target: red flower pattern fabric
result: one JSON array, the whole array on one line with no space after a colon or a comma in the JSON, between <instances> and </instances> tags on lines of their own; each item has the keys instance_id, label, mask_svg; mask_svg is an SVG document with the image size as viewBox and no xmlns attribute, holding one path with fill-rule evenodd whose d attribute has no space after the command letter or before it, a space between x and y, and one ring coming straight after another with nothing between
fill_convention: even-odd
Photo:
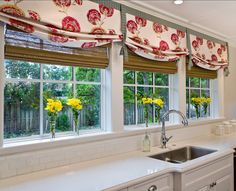
<instances>
[{"instance_id":1,"label":"red flower pattern fabric","mask_svg":"<svg viewBox=\"0 0 236 191\"><path fill-rule=\"evenodd\" d=\"M75 0L75 1L78 5L82 5L83 4L83 0Z\"/></svg>"},{"instance_id":2,"label":"red flower pattern fabric","mask_svg":"<svg viewBox=\"0 0 236 191\"><path fill-rule=\"evenodd\" d=\"M11 25L16 28L26 32L29 33L33 33L34 31L34 27L31 25L14 19L9 19L10 23L10 25Z\"/></svg>"},{"instance_id":3,"label":"red flower pattern fabric","mask_svg":"<svg viewBox=\"0 0 236 191\"><path fill-rule=\"evenodd\" d=\"M13 1L9 0L0 1L0 21L4 22L26 32L32 33L40 38L49 40L56 43L63 43L63 46L78 47L85 47L101 46L105 44L122 40L121 25L121 19L120 10L106 6L106 4L100 4L92 1L74 0L52 0L41 3L32 1L22 0Z\"/></svg>"},{"instance_id":4,"label":"red flower pattern fabric","mask_svg":"<svg viewBox=\"0 0 236 191\"><path fill-rule=\"evenodd\" d=\"M212 49L213 47L213 42L209 40L207 40L207 45L208 49Z\"/></svg>"},{"instance_id":5,"label":"red flower pattern fabric","mask_svg":"<svg viewBox=\"0 0 236 191\"><path fill-rule=\"evenodd\" d=\"M30 18L36 21L40 21L40 16L37 12L30 10L28 10L28 15L29 13Z\"/></svg>"},{"instance_id":6,"label":"red flower pattern fabric","mask_svg":"<svg viewBox=\"0 0 236 191\"><path fill-rule=\"evenodd\" d=\"M169 46L167 42L162 40L161 42L160 40L160 50L163 51L169 50Z\"/></svg>"},{"instance_id":7,"label":"red flower pattern fabric","mask_svg":"<svg viewBox=\"0 0 236 191\"><path fill-rule=\"evenodd\" d=\"M221 67L225 67L228 65L227 56L228 54L226 50L225 45L219 44L220 43L215 43L214 41L206 39L190 34L191 47L192 53L192 60L194 64L198 65L198 66L208 70L217 70L221 68ZM195 61L198 60L197 62Z\"/></svg>"},{"instance_id":8,"label":"red flower pattern fabric","mask_svg":"<svg viewBox=\"0 0 236 191\"><path fill-rule=\"evenodd\" d=\"M153 22L153 30L157 33L162 33L163 31L163 26L160 24L155 22L154 24Z\"/></svg>"},{"instance_id":9,"label":"red flower pattern fabric","mask_svg":"<svg viewBox=\"0 0 236 191\"><path fill-rule=\"evenodd\" d=\"M60 43L64 43L68 42L69 38L68 40L68 37L58 34L49 34L49 35L48 39L53 42Z\"/></svg>"},{"instance_id":10,"label":"red flower pattern fabric","mask_svg":"<svg viewBox=\"0 0 236 191\"><path fill-rule=\"evenodd\" d=\"M147 20L143 18L136 16L135 15L135 20L138 25L142 27L145 27L147 23Z\"/></svg>"},{"instance_id":11,"label":"red flower pattern fabric","mask_svg":"<svg viewBox=\"0 0 236 191\"><path fill-rule=\"evenodd\" d=\"M11 15L15 16L24 17L25 15L24 11L15 5L10 5L6 4L8 5L1 5L0 8L0 12L1 12Z\"/></svg>"},{"instance_id":12,"label":"red flower pattern fabric","mask_svg":"<svg viewBox=\"0 0 236 191\"><path fill-rule=\"evenodd\" d=\"M138 28L138 26L135 21L131 20L130 19L127 23L126 28L127 26L128 31L132 33L133 34L135 34Z\"/></svg>"},{"instance_id":13,"label":"red flower pattern fabric","mask_svg":"<svg viewBox=\"0 0 236 191\"><path fill-rule=\"evenodd\" d=\"M53 1L56 5L57 6L64 8L69 7L71 4L71 0L53 0Z\"/></svg>"},{"instance_id":14,"label":"red flower pattern fabric","mask_svg":"<svg viewBox=\"0 0 236 191\"><path fill-rule=\"evenodd\" d=\"M176 34L174 33L171 35L171 39L174 44L177 45L179 41L179 36Z\"/></svg>"},{"instance_id":15,"label":"red flower pattern fabric","mask_svg":"<svg viewBox=\"0 0 236 191\"><path fill-rule=\"evenodd\" d=\"M182 31L177 29L177 33L178 37L183 38L185 38L185 32Z\"/></svg>"},{"instance_id":16,"label":"red flower pattern fabric","mask_svg":"<svg viewBox=\"0 0 236 191\"><path fill-rule=\"evenodd\" d=\"M80 25L78 21L74 18L70 16L65 16L67 17L63 18L62 23L62 29L72 32L80 32Z\"/></svg>"},{"instance_id":17,"label":"red flower pattern fabric","mask_svg":"<svg viewBox=\"0 0 236 191\"><path fill-rule=\"evenodd\" d=\"M215 62L217 62L217 57L214 53L211 57L211 60Z\"/></svg>"},{"instance_id":18,"label":"red flower pattern fabric","mask_svg":"<svg viewBox=\"0 0 236 191\"><path fill-rule=\"evenodd\" d=\"M83 43L81 47L84 48L91 48L96 46L96 42L90 42L88 43Z\"/></svg>"},{"instance_id":19,"label":"red flower pattern fabric","mask_svg":"<svg viewBox=\"0 0 236 191\"><path fill-rule=\"evenodd\" d=\"M89 22L94 25L98 25L97 24L101 19L101 15L96 9L92 9L88 11L87 16Z\"/></svg>"},{"instance_id":20,"label":"red flower pattern fabric","mask_svg":"<svg viewBox=\"0 0 236 191\"><path fill-rule=\"evenodd\" d=\"M107 32L102 28L100 27L94 27L91 31L92 34L103 34Z\"/></svg>"},{"instance_id":21,"label":"red flower pattern fabric","mask_svg":"<svg viewBox=\"0 0 236 191\"><path fill-rule=\"evenodd\" d=\"M111 17L114 13L114 9L112 8L110 8L104 5L105 4L100 4L99 7L100 13L106 16L107 17Z\"/></svg>"},{"instance_id":22,"label":"red flower pattern fabric","mask_svg":"<svg viewBox=\"0 0 236 191\"><path fill-rule=\"evenodd\" d=\"M187 55L188 53L186 47L186 33L180 30L169 28L168 26L160 24L159 22L154 22L142 17L136 15L132 15L127 13L126 16L127 23L126 24L127 33L126 40L126 44L128 48L140 56L144 57L148 59L156 60L161 61L175 61L179 59L181 55Z\"/></svg>"}]
</instances>

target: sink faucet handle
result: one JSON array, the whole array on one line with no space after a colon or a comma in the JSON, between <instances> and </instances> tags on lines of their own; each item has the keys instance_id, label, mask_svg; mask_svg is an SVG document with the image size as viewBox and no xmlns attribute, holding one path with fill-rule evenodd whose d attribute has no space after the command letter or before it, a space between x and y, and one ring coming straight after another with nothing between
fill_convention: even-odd
<instances>
[{"instance_id":1,"label":"sink faucet handle","mask_svg":"<svg viewBox=\"0 0 236 191\"><path fill-rule=\"evenodd\" d=\"M166 138L166 142L169 142L170 139L174 137L172 136L168 137L170 138Z\"/></svg>"},{"instance_id":2,"label":"sink faucet handle","mask_svg":"<svg viewBox=\"0 0 236 191\"><path fill-rule=\"evenodd\" d=\"M183 120L182 123L184 126L188 126L188 121L187 120Z\"/></svg>"}]
</instances>

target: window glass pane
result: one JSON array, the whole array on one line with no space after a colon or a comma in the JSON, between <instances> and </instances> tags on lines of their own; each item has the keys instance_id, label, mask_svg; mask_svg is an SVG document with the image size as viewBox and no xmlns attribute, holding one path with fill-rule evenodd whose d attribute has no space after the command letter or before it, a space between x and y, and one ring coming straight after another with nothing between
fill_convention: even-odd
<instances>
[{"instance_id":1,"label":"window glass pane","mask_svg":"<svg viewBox=\"0 0 236 191\"><path fill-rule=\"evenodd\" d=\"M210 82L209 84L210 80L208 79L201 79L201 88L209 88L210 86Z\"/></svg>"},{"instance_id":2,"label":"window glass pane","mask_svg":"<svg viewBox=\"0 0 236 191\"><path fill-rule=\"evenodd\" d=\"M138 106L137 104L138 111L137 115L138 120L138 124L141 124L145 122L144 115L144 108L140 97L138 97ZM138 87L137 89L138 93L141 97L146 96L152 95L153 91L152 87ZM149 105L149 123L152 123L153 121L153 106L151 105Z\"/></svg>"},{"instance_id":3,"label":"window glass pane","mask_svg":"<svg viewBox=\"0 0 236 191\"><path fill-rule=\"evenodd\" d=\"M124 124L127 125L135 124L135 88L133 87L125 86L124 89Z\"/></svg>"},{"instance_id":4,"label":"window glass pane","mask_svg":"<svg viewBox=\"0 0 236 191\"><path fill-rule=\"evenodd\" d=\"M135 84L135 72L134 71L126 70L125 70L123 74L124 84Z\"/></svg>"},{"instance_id":5,"label":"window glass pane","mask_svg":"<svg viewBox=\"0 0 236 191\"><path fill-rule=\"evenodd\" d=\"M189 95L189 89L186 89L186 111L187 113L186 114L189 119L190 116L190 105L191 101Z\"/></svg>"},{"instance_id":6,"label":"window glass pane","mask_svg":"<svg viewBox=\"0 0 236 191\"><path fill-rule=\"evenodd\" d=\"M101 86L99 85L86 85L82 84L84 85L77 85L76 88L77 97L81 99L83 105L83 109L81 112L80 116L79 125L80 129L87 129L85 130L92 129L96 129L101 128L101 97L100 99Z\"/></svg>"},{"instance_id":7,"label":"window glass pane","mask_svg":"<svg viewBox=\"0 0 236 191\"><path fill-rule=\"evenodd\" d=\"M162 97L164 101L164 105L161 111L161 116L167 111L169 110L169 89L167 88L155 88L155 95L157 95L157 97Z\"/></svg>"},{"instance_id":8,"label":"window glass pane","mask_svg":"<svg viewBox=\"0 0 236 191\"><path fill-rule=\"evenodd\" d=\"M188 77L186 77L186 87L189 87L189 82L190 78Z\"/></svg>"},{"instance_id":9,"label":"window glass pane","mask_svg":"<svg viewBox=\"0 0 236 191\"><path fill-rule=\"evenodd\" d=\"M55 98L59 99L63 102L66 102L66 99L70 97L73 97L72 88L72 84L52 83L44 83L43 87L44 93L43 92L44 108L45 108L47 103L47 99L50 98ZM56 132L71 131L73 130L72 125L72 115L70 110L68 107L64 107L62 111L59 114L56 123ZM50 132L50 128L48 122L47 111L44 110L44 119L43 121L44 133L48 133Z\"/></svg>"},{"instance_id":10,"label":"window glass pane","mask_svg":"<svg viewBox=\"0 0 236 191\"><path fill-rule=\"evenodd\" d=\"M155 73L155 85L158 86L168 86L169 82L169 75L167 74Z\"/></svg>"},{"instance_id":11,"label":"window glass pane","mask_svg":"<svg viewBox=\"0 0 236 191\"><path fill-rule=\"evenodd\" d=\"M90 68L86 68L76 67L76 80L78 81L95 82L100 82L101 80L101 70L99 69Z\"/></svg>"},{"instance_id":12,"label":"window glass pane","mask_svg":"<svg viewBox=\"0 0 236 191\"><path fill-rule=\"evenodd\" d=\"M153 73L147 72L137 72L137 80L138 84L148 85L152 85L153 83Z\"/></svg>"},{"instance_id":13,"label":"window glass pane","mask_svg":"<svg viewBox=\"0 0 236 191\"><path fill-rule=\"evenodd\" d=\"M200 88L200 78L190 78L190 86L196 88Z\"/></svg>"},{"instance_id":14,"label":"window glass pane","mask_svg":"<svg viewBox=\"0 0 236 191\"><path fill-rule=\"evenodd\" d=\"M43 78L46 80L72 80L72 67L68 66L51 65L47 65L43 64L42 67L43 65Z\"/></svg>"},{"instance_id":15,"label":"window glass pane","mask_svg":"<svg viewBox=\"0 0 236 191\"><path fill-rule=\"evenodd\" d=\"M39 117L40 97L40 88L39 83L29 83L20 82L16 83L6 83L4 94L4 138L24 137L27 136L35 135L39 134L40 128L39 121L40 121Z\"/></svg>"},{"instance_id":16,"label":"window glass pane","mask_svg":"<svg viewBox=\"0 0 236 191\"><path fill-rule=\"evenodd\" d=\"M200 97L200 90L190 90L190 99L193 97ZM193 105L191 103L189 112L190 114L190 118L192 118L196 117L196 111Z\"/></svg>"},{"instance_id":17,"label":"window glass pane","mask_svg":"<svg viewBox=\"0 0 236 191\"><path fill-rule=\"evenodd\" d=\"M39 64L25 61L6 60L5 60L5 64L6 78L15 78L32 79L39 79L40 77L40 66Z\"/></svg>"}]
</instances>

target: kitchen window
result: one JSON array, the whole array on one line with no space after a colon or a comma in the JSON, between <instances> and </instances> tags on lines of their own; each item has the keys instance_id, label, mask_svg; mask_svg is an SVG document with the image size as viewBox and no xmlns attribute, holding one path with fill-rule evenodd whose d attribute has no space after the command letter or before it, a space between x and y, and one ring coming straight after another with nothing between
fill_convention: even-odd
<instances>
[{"instance_id":1,"label":"kitchen window","mask_svg":"<svg viewBox=\"0 0 236 191\"><path fill-rule=\"evenodd\" d=\"M170 95L169 86L169 74L156 73L148 72L143 72L128 70L124 70L123 77L124 75L124 85L123 89L124 93L124 125L133 125L144 124L144 109L142 103L141 105L141 100L140 96L144 95L149 96L153 94L158 97L162 97L165 103L163 108L161 111L161 115L169 109L169 93ZM155 123L156 119L155 108L151 105L149 113L149 123Z\"/></svg>"},{"instance_id":2,"label":"kitchen window","mask_svg":"<svg viewBox=\"0 0 236 191\"><path fill-rule=\"evenodd\" d=\"M73 97L77 97L81 99L84 106L79 118L79 122L80 130L100 130L104 128L101 125L103 88L102 84L104 76L104 70L100 69L53 65L41 64L32 62L16 60L5 60L6 80L6 84L4 94L4 137L5 139L49 134L49 129L47 119L47 113L44 109L46 105L47 98L55 97L62 100L64 107L57 119L56 132L71 132L75 131L73 127L73 121L71 112L66 105L66 99Z\"/></svg>"},{"instance_id":3,"label":"kitchen window","mask_svg":"<svg viewBox=\"0 0 236 191\"><path fill-rule=\"evenodd\" d=\"M186 80L186 109L188 118L196 118L196 111L194 107L191 103L191 98L196 97L211 97L211 80L206 78L203 78L189 77L187 75ZM206 115L204 112L203 108L201 106L200 113L200 117L203 118L210 117L211 115L211 103L208 107Z\"/></svg>"}]
</instances>

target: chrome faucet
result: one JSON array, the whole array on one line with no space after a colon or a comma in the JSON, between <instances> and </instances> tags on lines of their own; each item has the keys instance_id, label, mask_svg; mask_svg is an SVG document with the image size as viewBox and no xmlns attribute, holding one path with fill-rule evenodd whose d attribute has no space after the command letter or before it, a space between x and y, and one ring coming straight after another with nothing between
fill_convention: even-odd
<instances>
[{"instance_id":1,"label":"chrome faucet","mask_svg":"<svg viewBox=\"0 0 236 191\"><path fill-rule=\"evenodd\" d=\"M175 113L179 114L182 118L183 119L182 122L183 125L186 126L188 125L188 121L185 115L181 112L177 110L170 110L165 113L163 115L161 119L162 123L161 138L161 146L162 148L166 148L166 145L168 141L172 138L172 136L167 138L166 135L165 124L165 120L168 115L169 117L169 114L174 113Z\"/></svg>"}]
</instances>

